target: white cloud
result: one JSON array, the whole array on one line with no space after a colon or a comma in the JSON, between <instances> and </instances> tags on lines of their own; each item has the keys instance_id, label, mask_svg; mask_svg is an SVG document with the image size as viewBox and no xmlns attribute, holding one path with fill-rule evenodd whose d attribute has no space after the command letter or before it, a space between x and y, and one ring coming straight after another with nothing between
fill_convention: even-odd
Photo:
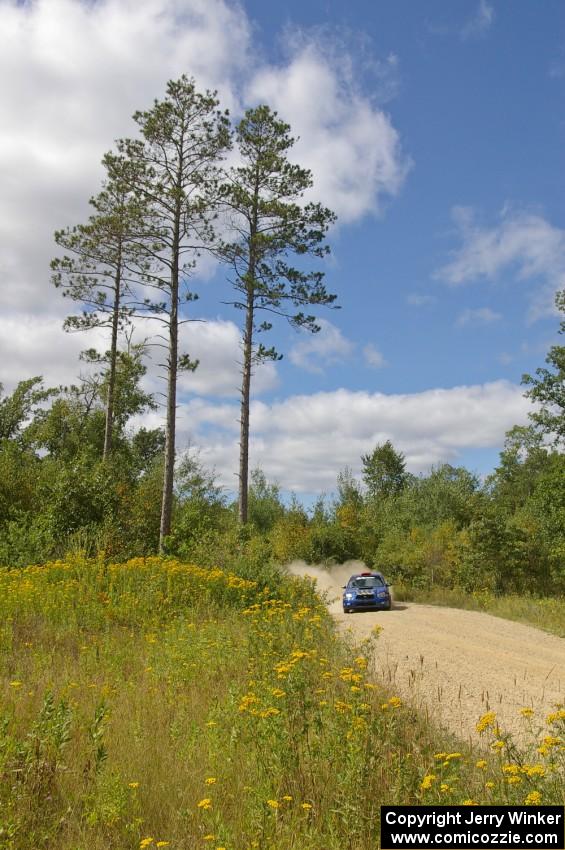
<instances>
[{"instance_id":1,"label":"white cloud","mask_svg":"<svg viewBox=\"0 0 565 850\"><path fill-rule=\"evenodd\" d=\"M475 222L473 211L468 208L459 207L454 209L454 216L462 242L461 247L454 252L452 260L439 270L436 276L452 285L460 285L482 278L494 280L504 273L514 269L517 280L530 282L533 290L531 298L530 320L554 313L553 303L555 292L565 287L565 231L553 226L540 215L506 208L502 212L499 223L490 228L483 228Z\"/></svg>"},{"instance_id":2,"label":"white cloud","mask_svg":"<svg viewBox=\"0 0 565 850\"><path fill-rule=\"evenodd\" d=\"M351 75L351 56L337 51L326 52L326 42L318 43L315 34L301 38L287 65L279 67L266 66L255 74L247 89L247 100L268 102L291 126L294 134L300 137L292 153L296 161L312 170L315 184L313 192L315 198L336 211L341 222L355 221L367 213L376 213L381 209L384 197L397 195L411 163L402 155L399 136L387 115L358 90Z\"/></svg>"},{"instance_id":3,"label":"white cloud","mask_svg":"<svg viewBox=\"0 0 565 850\"><path fill-rule=\"evenodd\" d=\"M411 293L406 296L406 302L411 306L417 307L430 305L436 302L436 297L432 295L428 294L423 294Z\"/></svg>"},{"instance_id":4,"label":"white cloud","mask_svg":"<svg viewBox=\"0 0 565 850\"><path fill-rule=\"evenodd\" d=\"M521 388L505 381L497 381L489 384L430 390L419 393L390 395L345 390L290 397L272 404L255 401L251 409L251 465L261 465L268 476L278 480L284 488L301 492L313 492L333 489L337 471L347 465L358 471L362 454L388 439L406 455L408 467L415 474L441 462L457 463L463 451L476 448L497 448L502 446L505 432L514 425L526 422L531 405L524 397ZM233 489L238 449L238 406L228 404L216 405L196 399L180 408L179 445L191 443L201 448L203 460L216 468L224 485Z\"/></svg>"},{"instance_id":5,"label":"white cloud","mask_svg":"<svg viewBox=\"0 0 565 850\"><path fill-rule=\"evenodd\" d=\"M219 88L225 105L237 107L236 84L249 62L250 24L240 7L217 0L99 0L85 3L78 0L37 0L29 3L1 0L0 5L0 77L11 82L0 89L0 111L3 128L0 140L0 270L3 280L0 303L6 309L50 310L54 295L49 282L48 260L56 253L51 234L57 228L80 221L88 213L87 198L97 191L101 174L99 161L117 136L134 134L133 110L149 106L154 98L162 96L167 79L193 73L201 87Z\"/></svg>"},{"instance_id":6,"label":"white cloud","mask_svg":"<svg viewBox=\"0 0 565 850\"><path fill-rule=\"evenodd\" d=\"M10 83L0 88L1 129L0 144L0 272L2 279L0 306L5 310L53 311L48 265L56 250L51 237L55 229L81 221L88 213L87 198L98 190L101 175L100 158L117 137L135 134L132 111L149 107L155 97L163 97L166 81L186 73L194 75L200 88L218 88L223 102L236 116L241 111L246 89L248 104L272 94L284 117L293 123L293 131L302 137L296 153L316 169L319 194L348 221L380 207L381 194L398 192L405 172L398 135L387 116L354 91L355 80L343 71L348 55L342 55L342 69L330 66L311 41L285 65L270 65L260 61L261 53L251 35L253 27L241 5L223 0L39 0L23 3L16 0L0 0L0 77ZM380 63L393 70L397 63L394 56Z\"/></svg>"},{"instance_id":7,"label":"white cloud","mask_svg":"<svg viewBox=\"0 0 565 850\"><path fill-rule=\"evenodd\" d=\"M78 357L82 350L93 346L104 351L107 347L107 335L104 330L98 329L88 334L80 333L64 333L62 329L62 318L57 315L45 314L35 317L23 313L0 316L0 381L7 392L12 390L18 382L39 375L44 377L46 386L67 385L78 382L80 373L88 371L85 365L79 362Z\"/></svg>"},{"instance_id":8,"label":"white cloud","mask_svg":"<svg viewBox=\"0 0 565 850\"><path fill-rule=\"evenodd\" d=\"M78 357L82 350L92 347L104 352L109 346L108 330L100 329L87 333L63 333L61 316L45 314L38 318L23 314L0 317L0 381L9 392L18 381L42 374L48 386L76 383L81 372L86 373L88 368L79 362ZM238 396L241 380L239 369L241 333L232 321L217 320L182 324L179 337L181 351L189 353L192 359L200 359L200 364L194 373L183 373L179 376L178 387L180 396L194 394L230 398ZM162 349L151 347L146 362L148 369L144 384L148 391L158 394L164 392L164 385L159 377L163 370L159 365L163 357ZM264 363L255 370L253 392L255 396L278 385L278 378L274 363ZM140 341L149 335L152 330L147 323L139 322L133 341Z\"/></svg>"},{"instance_id":9,"label":"white cloud","mask_svg":"<svg viewBox=\"0 0 565 850\"><path fill-rule=\"evenodd\" d=\"M371 343L368 343L363 349L363 353L366 364L372 368L381 368L387 365L387 362L381 352Z\"/></svg>"},{"instance_id":10,"label":"white cloud","mask_svg":"<svg viewBox=\"0 0 565 850\"><path fill-rule=\"evenodd\" d=\"M327 320L318 319L317 323L321 328L318 333L308 335L308 338L296 343L289 352L289 360L295 365L313 373L322 373L326 366L337 363L351 355L354 345L351 341L344 337L340 329Z\"/></svg>"},{"instance_id":11,"label":"white cloud","mask_svg":"<svg viewBox=\"0 0 565 850\"><path fill-rule=\"evenodd\" d=\"M503 317L499 314L487 307L482 308L472 309L468 308L461 312L458 317L456 322L457 326L463 326L471 324L489 324L498 321Z\"/></svg>"},{"instance_id":12,"label":"white cloud","mask_svg":"<svg viewBox=\"0 0 565 850\"><path fill-rule=\"evenodd\" d=\"M485 35L491 27L494 21L494 7L485 0L479 0L479 4L474 16L468 20L462 30L461 34L464 39Z\"/></svg>"}]
</instances>

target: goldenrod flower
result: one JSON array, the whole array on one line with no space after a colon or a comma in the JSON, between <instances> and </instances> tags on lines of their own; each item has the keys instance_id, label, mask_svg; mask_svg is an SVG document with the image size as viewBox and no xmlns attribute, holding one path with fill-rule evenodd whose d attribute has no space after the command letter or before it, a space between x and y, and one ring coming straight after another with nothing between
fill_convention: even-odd
<instances>
[{"instance_id":1,"label":"goldenrod flower","mask_svg":"<svg viewBox=\"0 0 565 850\"><path fill-rule=\"evenodd\" d=\"M422 780L420 786L421 790L429 790L437 776L433 774L426 774Z\"/></svg>"},{"instance_id":2,"label":"goldenrod flower","mask_svg":"<svg viewBox=\"0 0 565 850\"><path fill-rule=\"evenodd\" d=\"M522 768L522 772L526 774L530 779L537 776L541 777L545 776L546 772L544 765L526 765Z\"/></svg>"},{"instance_id":3,"label":"goldenrod flower","mask_svg":"<svg viewBox=\"0 0 565 850\"><path fill-rule=\"evenodd\" d=\"M480 733L484 732L487 729L494 726L496 719L496 715L494 711L489 711L481 717L476 725L476 731Z\"/></svg>"},{"instance_id":4,"label":"goldenrod flower","mask_svg":"<svg viewBox=\"0 0 565 850\"><path fill-rule=\"evenodd\" d=\"M515 764L508 764L502 767L503 774L512 775L516 775L520 773L520 767Z\"/></svg>"}]
</instances>

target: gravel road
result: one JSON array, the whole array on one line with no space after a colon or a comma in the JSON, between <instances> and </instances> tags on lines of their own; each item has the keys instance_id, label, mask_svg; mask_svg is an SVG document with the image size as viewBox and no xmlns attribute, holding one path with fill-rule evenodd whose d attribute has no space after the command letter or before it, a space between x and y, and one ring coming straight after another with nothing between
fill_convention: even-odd
<instances>
[{"instance_id":1,"label":"gravel road","mask_svg":"<svg viewBox=\"0 0 565 850\"><path fill-rule=\"evenodd\" d=\"M565 702L565 640L534 628L482 613L404 602L395 604L391 612L363 612L347 615L341 611L341 585L326 583L328 598L339 597L329 605L331 612L344 629L350 629L356 641L367 637L376 625L383 626L377 646L375 675L400 696L426 710L460 737L476 740L475 724L480 716L488 710L495 710L501 727L521 737L525 723L518 710L525 706L533 708L541 720L556 704Z\"/></svg>"}]
</instances>

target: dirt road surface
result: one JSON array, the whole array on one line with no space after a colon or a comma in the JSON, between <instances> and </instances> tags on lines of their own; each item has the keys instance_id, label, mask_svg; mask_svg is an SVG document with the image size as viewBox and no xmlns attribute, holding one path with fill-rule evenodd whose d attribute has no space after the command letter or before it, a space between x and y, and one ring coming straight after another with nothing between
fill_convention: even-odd
<instances>
[{"instance_id":1,"label":"dirt road surface","mask_svg":"<svg viewBox=\"0 0 565 850\"><path fill-rule=\"evenodd\" d=\"M532 707L541 721L556 704L565 702L565 640L531 627L481 613L406 602L396 603L391 612L363 612L346 615L341 610L341 586L328 584L325 588L330 599L337 597L330 605L330 610L343 629L350 629L356 641L367 637L376 625L383 626L377 646L375 675L389 688L403 698L425 710L444 726L466 740L478 740L475 726L479 717L490 709L496 711L501 727L521 738L526 727L519 708Z\"/></svg>"}]
</instances>

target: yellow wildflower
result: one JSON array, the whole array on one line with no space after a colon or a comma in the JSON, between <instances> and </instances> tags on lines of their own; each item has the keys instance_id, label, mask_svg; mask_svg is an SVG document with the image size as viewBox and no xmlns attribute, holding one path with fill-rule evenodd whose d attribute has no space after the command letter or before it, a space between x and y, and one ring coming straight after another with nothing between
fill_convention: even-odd
<instances>
[{"instance_id":1,"label":"yellow wildflower","mask_svg":"<svg viewBox=\"0 0 565 850\"><path fill-rule=\"evenodd\" d=\"M522 780L523 779L519 776L513 775L514 776L509 776L507 780L508 784L514 785L521 784Z\"/></svg>"},{"instance_id":2,"label":"yellow wildflower","mask_svg":"<svg viewBox=\"0 0 565 850\"><path fill-rule=\"evenodd\" d=\"M503 749L504 747L504 742L500 740L497 740L491 744L492 749L499 750Z\"/></svg>"},{"instance_id":3,"label":"yellow wildflower","mask_svg":"<svg viewBox=\"0 0 565 850\"><path fill-rule=\"evenodd\" d=\"M165 847L170 845L170 842L161 840L161 841L156 842L156 847L160 848L161 847Z\"/></svg>"},{"instance_id":4,"label":"yellow wildflower","mask_svg":"<svg viewBox=\"0 0 565 850\"><path fill-rule=\"evenodd\" d=\"M442 792L446 792L450 790L450 786L447 784L444 783L440 785L440 791Z\"/></svg>"},{"instance_id":5,"label":"yellow wildflower","mask_svg":"<svg viewBox=\"0 0 565 850\"><path fill-rule=\"evenodd\" d=\"M476 767L480 769L486 769L487 765L487 764L486 760L481 759L476 762Z\"/></svg>"},{"instance_id":6,"label":"yellow wildflower","mask_svg":"<svg viewBox=\"0 0 565 850\"><path fill-rule=\"evenodd\" d=\"M565 720L565 709L560 709L557 711L549 714L546 719L548 724L552 724L559 720Z\"/></svg>"},{"instance_id":7,"label":"yellow wildflower","mask_svg":"<svg viewBox=\"0 0 565 850\"><path fill-rule=\"evenodd\" d=\"M301 804L301 808L307 811L312 809L312 804L305 802Z\"/></svg>"},{"instance_id":8,"label":"yellow wildflower","mask_svg":"<svg viewBox=\"0 0 565 850\"><path fill-rule=\"evenodd\" d=\"M541 804L541 799L542 799L541 795L539 791L534 791L527 795L524 801L525 805L534 805L536 806Z\"/></svg>"},{"instance_id":9,"label":"yellow wildflower","mask_svg":"<svg viewBox=\"0 0 565 850\"><path fill-rule=\"evenodd\" d=\"M140 848L145 848L152 844L154 840L153 837L146 837L140 841Z\"/></svg>"},{"instance_id":10,"label":"yellow wildflower","mask_svg":"<svg viewBox=\"0 0 565 850\"><path fill-rule=\"evenodd\" d=\"M520 714L523 716L528 718L533 716L534 714L534 710L528 707L524 707L520 709Z\"/></svg>"},{"instance_id":11,"label":"yellow wildflower","mask_svg":"<svg viewBox=\"0 0 565 850\"><path fill-rule=\"evenodd\" d=\"M494 711L489 711L481 717L476 725L476 731L480 733L484 732L487 729L494 726L496 719L496 715Z\"/></svg>"},{"instance_id":12,"label":"yellow wildflower","mask_svg":"<svg viewBox=\"0 0 565 850\"><path fill-rule=\"evenodd\" d=\"M210 841L215 839L215 835L213 834L208 834L203 837L204 842L205 841Z\"/></svg>"},{"instance_id":13,"label":"yellow wildflower","mask_svg":"<svg viewBox=\"0 0 565 850\"><path fill-rule=\"evenodd\" d=\"M280 803L276 800L271 799L266 801L268 806L273 809L277 809L280 807Z\"/></svg>"},{"instance_id":14,"label":"yellow wildflower","mask_svg":"<svg viewBox=\"0 0 565 850\"><path fill-rule=\"evenodd\" d=\"M546 771L543 765L525 765L522 770L530 779L537 776L541 777L545 776Z\"/></svg>"},{"instance_id":15,"label":"yellow wildflower","mask_svg":"<svg viewBox=\"0 0 565 850\"><path fill-rule=\"evenodd\" d=\"M281 799L287 802L288 802L292 801L293 797L290 795L284 795Z\"/></svg>"},{"instance_id":16,"label":"yellow wildflower","mask_svg":"<svg viewBox=\"0 0 565 850\"><path fill-rule=\"evenodd\" d=\"M130 788L135 789L139 787L139 782L130 782L128 786Z\"/></svg>"},{"instance_id":17,"label":"yellow wildflower","mask_svg":"<svg viewBox=\"0 0 565 850\"><path fill-rule=\"evenodd\" d=\"M467 799L463 801L462 805L466 805L471 806L479 805L478 802L475 801L471 799Z\"/></svg>"},{"instance_id":18,"label":"yellow wildflower","mask_svg":"<svg viewBox=\"0 0 565 850\"><path fill-rule=\"evenodd\" d=\"M502 767L503 774L512 775L516 775L520 773L520 767L515 764L507 764Z\"/></svg>"},{"instance_id":19,"label":"yellow wildflower","mask_svg":"<svg viewBox=\"0 0 565 850\"><path fill-rule=\"evenodd\" d=\"M389 705L394 708L398 708L402 705L402 701L398 696L394 696L389 699Z\"/></svg>"},{"instance_id":20,"label":"yellow wildflower","mask_svg":"<svg viewBox=\"0 0 565 850\"><path fill-rule=\"evenodd\" d=\"M209 798L204 798L198 802L197 807L206 810L208 810L212 808L212 800Z\"/></svg>"},{"instance_id":21,"label":"yellow wildflower","mask_svg":"<svg viewBox=\"0 0 565 850\"><path fill-rule=\"evenodd\" d=\"M436 777L434 774L426 774L422 780L420 787L424 791L430 789Z\"/></svg>"},{"instance_id":22,"label":"yellow wildflower","mask_svg":"<svg viewBox=\"0 0 565 850\"><path fill-rule=\"evenodd\" d=\"M494 788L495 786L494 782L490 781L487 781L485 784L485 788L490 789Z\"/></svg>"}]
</instances>

